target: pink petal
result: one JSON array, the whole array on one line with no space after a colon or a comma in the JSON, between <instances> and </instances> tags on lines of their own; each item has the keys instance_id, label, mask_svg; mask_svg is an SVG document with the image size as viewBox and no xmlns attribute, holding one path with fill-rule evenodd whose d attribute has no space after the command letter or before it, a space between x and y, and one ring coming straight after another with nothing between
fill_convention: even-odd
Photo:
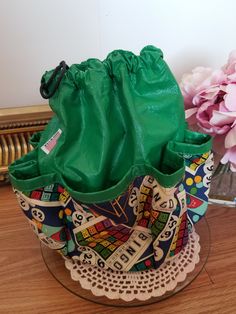
<instances>
[{"instance_id":1,"label":"pink petal","mask_svg":"<svg viewBox=\"0 0 236 314\"><path fill-rule=\"evenodd\" d=\"M227 63L222 69L225 73L230 74L234 73L235 71L236 55L236 50L233 50L229 55L228 61Z\"/></svg>"},{"instance_id":2,"label":"pink petal","mask_svg":"<svg viewBox=\"0 0 236 314\"><path fill-rule=\"evenodd\" d=\"M225 146L226 148L230 148L234 146L236 146L236 126L234 126L227 134L225 140Z\"/></svg>"},{"instance_id":3,"label":"pink petal","mask_svg":"<svg viewBox=\"0 0 236 314\"><path fill-rule=\"evenodd\" d=\"M210 76L211 82L211 84L209 85L219 84L223 83L226 79L227 75L220 69L218 70L213 71L211 77Z\"/></svg>"},{"instance_id":4,"label":"pink petal","mask_svg":"<svg viewBox=\"0 0 236 314\"><path fill-rule=\"evenodd\" d=\"M229 155L228 150L223 157L220 162L223 164L226 164L229 160Z\"/></svg>"},{"instance_id":5,"label":"pink petal","mask_svg":"<svg viewBox=\"0 0 236 314\"><path fill-rule=\"evenodd\" d=\"M208 134L215 135L214 128L212 127L207 127L209 128L205 127L199 123L198 124L198 125L204 132Z\"/></svg>"},{"instance_id":6,"label":"pink petal","mask_svg":"<svg viewBox=\"0 0 236 314\"><path fill-rule=\"evenodd\" d=\"M202 127L207 128L211 128L211 126L209 122L210 118L209 117L209 106L210 108L209 102L204 102L199 108L197 112L196 117Z\"/></svg>"},{"instance_id":7,"label":"pink petal","mask_svg":"<svg viewBox=\"0 0 236 314\"><path fill-rule=\"evenodd\" d=\"M228 112L228 110L225 106L225 104L223 100L221 103L220 101L219 107L219 111L222 112Z\"/></svg>"},{"instance_id":8,"label":"pink petal","mask_svg":"<svg viewBox=\"0 0 236 314\"><path fill-rule=\"evenodd\" d=\"M197 108L193 108L185 110L185 118L188 119L193 115L196 114L197 110Z\"/></svg>"},{"instance_id":9,"label":"pink petal","mask_svg":"<svg viewBox=\"0 0 236 314\"><path fill-rule=\"evenodd\" d=\"M222 84L220 85L220 89L221 91L226 92L227 83Z\"/></svg>"},{"instance_id":10,"label":"pink petal","mask_svg":"<svg viewBox=\"0 0 236 314\"><path fill-rule=\"evenodd\" d=\"M231 128L232 126L232 128L236 126L236 118L232 125Z\"/></svg>"},{"instance_id":11,"label":"pink petal","mask_svg":"<svg viewBox=\"0 0 236 314\"><path fill-rule=\"evenodd\" d=\"M235 83L236 81L236 72L228 76L228 81L232 83Z\"/></svg>"},{"instance_id":12,"label":"pink petal","mask_svg":"<svg viewBox=\"0 0 236 314\"><path fill-rule=\"evenodd\" d=\"M219 94L220 88L218 84L217 86L213 86L203 91L204 93L204 98L208 100L210 100L216 97L214 96L217 96L218 92Z\"/></svg>"},{"instance_id":13,"label":"pink petal","mask_svg":"<svg viewBox=\"0 0 236 314\"><path fill-rule=\"evenodd\" d=\"M224 98L225 100L225 104L226 108L230 111L236 111L236 84L229 84L226 88L226 94Z\"/></svg>"},{"instance_id":14,"label":"pink petal","mask_svg":"<svg viewBox=\"0 0 236 314\"><path fill-rule=\"evenodd\" d=\"M211 120L210 118L210 123L211 125L222 126L228 124L232 124L236 119L236 113L235 111L234 115L229 115L225 112L221 112L216 110L213 110Z\"/></svg>"},{"instance_id":15,"label":"pink petal","mask_svg":"<svg viewBox=\"0 0 236 314\"><path fill-rule=\"evenodd\" d=\"M228 132L230 128L230 126L226 125L222 126L224 127L220 126L222 127L213 126L214 134L217 134L222 135Z\"/></svg>"},{"instance_id":16,"label":"pink petal","mask_svg":"<svg viewBox=\"0 0 236 314\"><path fill-rule=\"evenodd\" d=\"M221 163L226 164L228 162L232 163L232 164L236 165L236 146L235 146L233 147L232 147L228 149L227 150L225 154L221 160Z\"/></svg>"},{"instance_id":17,"label":"pink petal","mask_svg":"<svg viewBox=\"0 0 236 314\"><path fill-rule=\"evenodd\" d=\"M232 163L231 161L230 165L230 169L232 172L236 172L236 163Z\"/></svg>"},{"instance_id":18,"label":"pink petal","mask_svg":"<svg viewBox=\"0 0 236 314\"><path fill-rule=\"evenodd\" d=\"M207 100L211 100L213 102L217 96L220 91L220 89L219 85L215 86L212 86L206 89L202 90L194 96L192 101L195 106L199 106L204 102Z\"/></svg>"},{"instance_id":19,"label":"pink petal","mask_svg":"<svg viewBox=\"0 0 236 314\"><path fill-rule=\"evenodd\" d=\"M215 134L215 132L212 128L216 127L214 125L210 123L211 117L212 119L212 114L214 110L218 110L219 106L218 104L214 104L214 102L210 101L206 101L199 107L197 113L196 112L196 117L199 123L203 129L208 129L206 132L208 133Z\"/></svg>"},{"instance_id":20,"label":"pink petal","mask_svg":"<svg viewBox=\"0 0 236 314\"><path fill-rule=\"evenodd\" d=\"M236 146L233 146L235 147L230 147L232 148L228 149L229 153L229 161L235 164L236 164Z\"/></svg>"}]
</instances>

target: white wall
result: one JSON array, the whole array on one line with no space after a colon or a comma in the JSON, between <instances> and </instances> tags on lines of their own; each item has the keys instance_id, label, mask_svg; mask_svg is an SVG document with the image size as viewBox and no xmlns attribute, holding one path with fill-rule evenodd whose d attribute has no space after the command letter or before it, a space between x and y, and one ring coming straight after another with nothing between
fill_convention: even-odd
<instances>
[{"instance_id":1,"label":"white wall","mask_svg":"<svg viewBox=\"0 0 236 314\"><path fill-rule=\"evenodd\" d=\"M131 50L137 53L147 44L154 44L163 50L166 59L178 80L183 73L198 65L217 67L225 63L229 52L236 47L236 17L236 0L199 0L195 1L185 0L0 0L0 107L9 107L45 103L38 92L41 76L45 70L53 68L63 59L69 64L78 63L90 57L105 58L108 52L114 49L124 49Z\"/></svg>"}]
</instances>

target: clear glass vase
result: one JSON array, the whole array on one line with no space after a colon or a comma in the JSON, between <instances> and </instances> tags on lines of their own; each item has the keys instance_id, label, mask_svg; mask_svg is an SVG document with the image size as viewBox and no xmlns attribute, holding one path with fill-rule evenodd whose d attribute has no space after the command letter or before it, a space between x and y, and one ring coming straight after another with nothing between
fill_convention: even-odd
<instances>
[{"instance_id":1,"label":"clear glass vase","mask_svg":"<svg viewBox=\"0 0 236 314\"><path fill-rule=\"evenodd\" d=\"M236 207L236 172L232 172L230 169L230 165L229 163L225 164L223 164L219 162L217 165L212 177L211 186L209 196L209 203L211 204L228 206L232 207Z\"/></svg>"}]
</instances>

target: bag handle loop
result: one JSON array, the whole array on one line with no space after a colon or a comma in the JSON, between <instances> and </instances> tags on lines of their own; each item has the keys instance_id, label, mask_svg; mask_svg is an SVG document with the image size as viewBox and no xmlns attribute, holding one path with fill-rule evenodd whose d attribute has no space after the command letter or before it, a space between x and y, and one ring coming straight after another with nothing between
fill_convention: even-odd
<instances>
[{"instance_id":1,"label":"bag handle loop","mask_svg":"<svg viewBox=\"0 0 236 314\"><path fill-rule=\"evenodd\" d=\"M40 88L40 92L41 96L45 99L48 99L54 95L65 73L69 67L68 66L65 62L66 61L61 61L60 63L55 69L47 82L45 82L45 78L42 79ZM49 92L49 88L53 81L56 76L59 72L61 72L60 73L53 89Z\"/></svg>"}]
</instances>

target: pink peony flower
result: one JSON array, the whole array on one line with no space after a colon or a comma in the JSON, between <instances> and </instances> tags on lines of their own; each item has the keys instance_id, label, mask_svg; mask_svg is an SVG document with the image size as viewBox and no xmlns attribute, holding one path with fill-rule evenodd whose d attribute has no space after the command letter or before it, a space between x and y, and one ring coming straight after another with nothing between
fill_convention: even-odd
<instances>
[{"instance_id":1,"label":"pink peony flower","mask_svg":"<svg viewBox=\"0 0 236 314\"><path fill-rule=\"evenodd\" d=\"M229 55L228 63L220 70L213 71L211 68L198 67L192 70L191 74L184 74L180 86L184 97L186 118L191 126L193 124L201 128L206 133L214 136L214 147L217 152L220 152L224 155L221 161L223 163L230 162L231 168L232 171L236 171L236 50Z\"/></svg>"},{"instance_id":2,"label":"pink peony flower","mask_svg":"<svg viewBox=\"0 0 236 314\"><path fill-rule=\"evenodd\" d=\"M192 101L195 107L195 118L198 125L203 130L207 133L213 135L220 134L224 134L230 130L232 124L236 118L236 112L230 111L228 109L233 109L236 103L234 100L234 92L236 101L236 89L231 87L231 88L226 87L222 85L216 85L203 90L194 96L193 101ZM191 113L189 113L189 108L186 111L188 117L191 117Z\"/></svg>"},{"instance_id":3,"label":"pink peony flower","mask_svg":"<svg viewBox=\"0 0 236 314\"><path fill-rule=\"evenodd\" d=\"M193 106L192 101L193 97L200 91L205 88L210 86L211 82L210 78L212 74L213 70L210 68L201 67L197 67L191 71L193 72L191 73L187 73L183 75L180 85L181 90L184 97L185 103L186 108L190 108Z\"/></svg>"},{"instance_id":4,"label":"pink peony flower","mask_svg":"<svg viewBox=\"0 0 236 314\"><path fill-rule=\"evenodd\" d=\"M199 93L205 89L213 85L219 84L224 82L226 78L226 74L221 70L212 70L211 68L201 67L197 67L191 71L193 73L184 74L180 83L180 87L184 98L185 108L188 109L192 109L187 112L187 115L190 114L190 116L186 116L190 125L196 124L196 120L194 116L196 112L195 104L193 98Z\"/></svg>"}]
</instances>

